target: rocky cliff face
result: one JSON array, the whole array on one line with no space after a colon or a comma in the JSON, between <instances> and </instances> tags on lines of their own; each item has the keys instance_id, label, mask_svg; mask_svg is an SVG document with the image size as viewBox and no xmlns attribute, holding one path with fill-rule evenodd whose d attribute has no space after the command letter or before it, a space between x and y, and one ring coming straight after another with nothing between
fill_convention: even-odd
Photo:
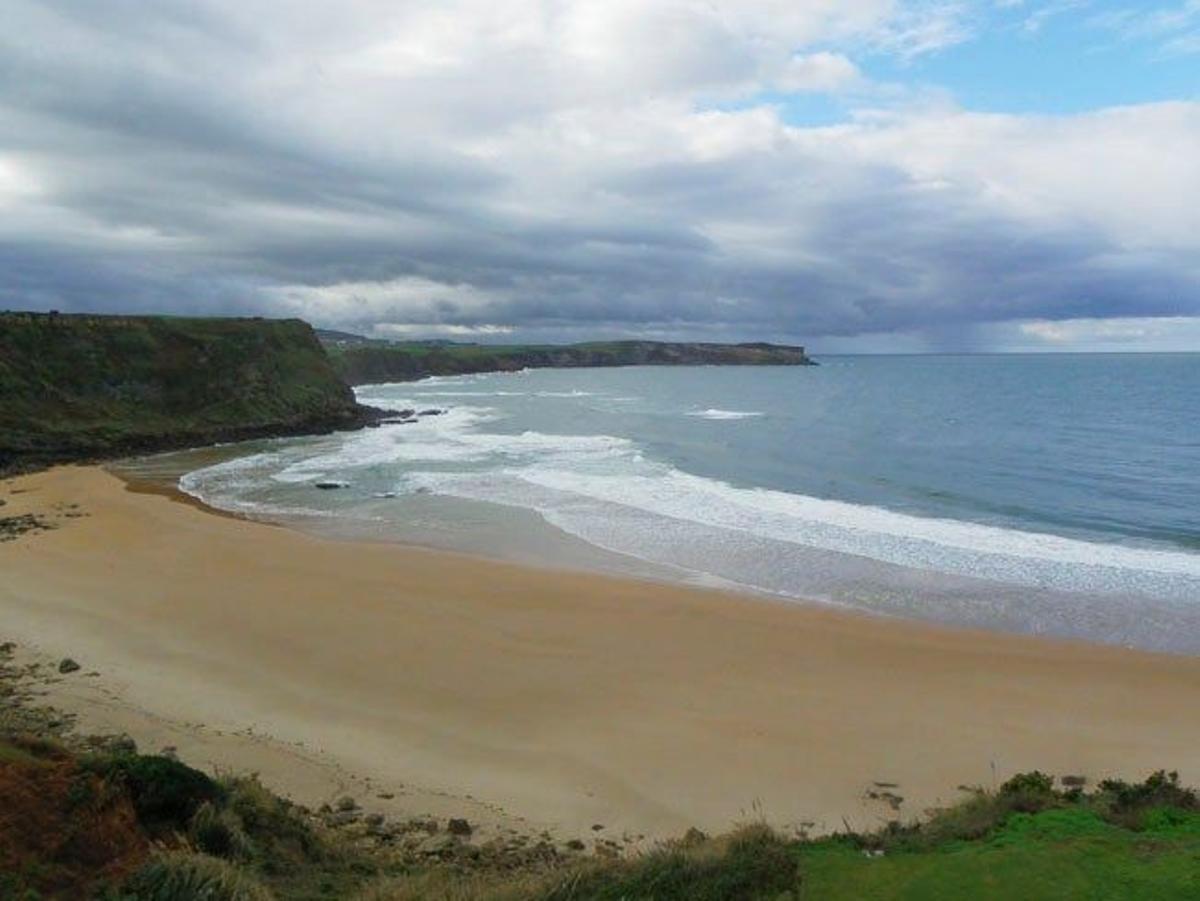
<instances>
[{"instance_id":1,"label":"rocky cliff face","mask_svg":"<svg viewBox=\"0 0 1200 901\"><path fill-rule=\"evenodd\" d=\"M360 424L368 416L330 362L310 326L298 320L215 319L0 313L0 468L254 437L328 430Z\"/></svg>"},{"instance_id":2,"label":"rocky cliff face","mask_svg":"<svg viewBox=\"0 0 1200 901\"><path fill-rule=\"evenodd\" d=\"M336 368L350 384L412 380L428 376L540 368L606 367L640 365L814 365L802 347L765 344L719 344L636 341L602 342L568 345L520 345L510 346L418 343L395 344L367 341L348 341L343 338L327 342Z\"/></svg>"}]
</instances>

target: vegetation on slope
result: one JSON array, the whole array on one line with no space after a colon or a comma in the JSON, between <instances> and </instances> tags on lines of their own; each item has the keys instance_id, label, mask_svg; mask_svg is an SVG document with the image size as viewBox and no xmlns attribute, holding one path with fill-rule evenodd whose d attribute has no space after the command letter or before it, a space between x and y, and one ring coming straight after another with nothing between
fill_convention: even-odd
<instances>
[{"instance_id":1,"label":"vegetation on slope","mask_svg":"<svg viewBox=\"0 0 1200 901\"><path fill-rule=\"evenodd\" d=\"M765 344L719 344L636 341L597 342L569 345L486 345L443 342L384 342L352 339L339 333L326 333L325 342L337 371L351 384L414 380L433 375L452 375L498 371L515 371L526 368L565 368L646 365L812 365L802 347Z\"/></svg>"},{"instance_id":2,"label":"vegetation on slope","mask_svg":"<svg viewBox=\"0 0 1200 901\"><path fill-rule=\"evenodd\" d=\"M786 838L762 825L750 825L713 840L697 834L627 859L595 857L557 858L506 870L456 850L415 862L383 844L365 844L324 826L310 813L272 795L253 779L211 779L169 758L108 752L77 757L50 743L11 739L0 742L0 892L5 898L96 897L122 901L270 901L274 899L352 898L361 901L440 899L447 901L720 901L764 899L1140 899L1195 898L1200 887L1200 814L1193 796L1159 773L1137 786L1107 787L1071 798L1051 789L1022 811L1007 790L977 796L901 834L843 835L822 839ZM1123 791L1139 797L1131 803L1121 801Z\"/></svg>"},{"instance_id":3,"label":"vegetation on slope","mask_svg":"<svg viewBox=\"0 0 1200 901\"><path fill-rule=\"evenodd\" d=\"M95 898L119 901L313 901L326 898L359 901L772 901L808 899L1188 899L1200 897L1200 800L1171 773L1157 772L1140 784L1106 780L1088 792L1077 777L1058 780L1037 772L1016 775L995 791L972 790L962 801L911 825L892 823L876 832L815 838L785 836L757 823L713 839L696 831L645 853L623 856L598 841L593 852L559 853L548 843L513 852L494 849L448 833L422 832L419 845L407 832L340 810L310 811L273 794L254 778L208 776L169 756L140 754L127 738L75 736L67 717L31 702L31 665L14 665L11 645L0 645L0 896L6 899Z\"/></svg>"},{"instance_id":4,"label":"vegetation on slope","mask_svg":"<svg viewBox=\"0 0 1200 901\"><path fill-rule=\"evenodd\" d=\"M325 430L357 423L365 415L333 367L310 327L299 320L215 319L0 313L0 470L21 461L46 462L270 435Z\"/></svg>"}]
</instances>

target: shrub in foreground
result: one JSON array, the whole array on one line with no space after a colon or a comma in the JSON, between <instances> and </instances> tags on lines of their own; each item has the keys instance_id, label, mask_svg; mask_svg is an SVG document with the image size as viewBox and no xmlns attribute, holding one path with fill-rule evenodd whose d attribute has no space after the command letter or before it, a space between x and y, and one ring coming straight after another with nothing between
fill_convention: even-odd
<instances>
[{"instance_id":1,"label":"shrub in foreground","mask_svg":"<svg viewBox=\"0 0 1200 901\"><path fill-rule=\"evenodd\" d=\"M1158 770L1141 783L1128 783L1122 780L1106 779L1099 784L1098 800L1104 807L1103 812L1110 821L1128 828L1140 829L1145 827L1147 818L1164 809L1195 812L1200 810L1200 800L1194 790L1181 786L1178 772Z\"/></svg>"},{"instance_id":2,"label":"shrub in foreground","mask_svg":"<svg viewBox=\"0 0 1200 901\"><path fill-rule=\"evenodd\" d=\"M751 901L798 898L800 879L797 858L790 843L765 826L755 824L718 839L671 843L633 859L583 862L563 871L540 875L509 875L502 880L429 872L376 885L358 896L357 901L532 901Z\"/></svg>"},{"instance_id":3,"label":"shrub in foreground","mask_svg":"<svg viewBox=\"0 0 1200 901\"><path fill-rule=\"evenodd\" d=\"M798 863L787 842L765 825L743 827L727 837L686 846L679 844L669 845L625 864L619 864L561 887L547 896L547 901L557 901L584 897L604 901L644 899L652 901L723 901L734 898L750 900L788 897L800 887Z\"/></svg>"},{"instance_id":4,"label":"shrub in foreground","mask_svg":"<svg viewBox=\"0 0 1200 901\"><path fill-rule=\"evenodd\" d=\"M176 852L161 855L153 859L128 882L127 892L138 901L273 901L273 895L244 870L237 868L226 862L207 855L184 852Z\"/></svg>"},{"instance_id":5,"label":"shrub in foreground","mask_svg":"<svg viewBox=\"0 0 1200 901\"><path fill-rule=\"evenodd\" d=\"M86 763L87 768L108 780L122 784L127 787L141 821L153 830L165 828L184 830L202 804L219 800L222 793L216 782L202 772L169 757L131 753L121 753L91 758Z\"/></svg>"},{"instance_id":6,"label":"shrub in foreground","mask_svg":"<svg viewBox=\"0 0 1200 901\"><path fill-rule=\"evenodd\" d=\"M195 848L203 853L228 860L249 860L253 855L254 846L246 834L241 820L232 810L218 808L210 802L206 802L198 808L189 825L188 836Z\"/></svg>"}]
</instances>

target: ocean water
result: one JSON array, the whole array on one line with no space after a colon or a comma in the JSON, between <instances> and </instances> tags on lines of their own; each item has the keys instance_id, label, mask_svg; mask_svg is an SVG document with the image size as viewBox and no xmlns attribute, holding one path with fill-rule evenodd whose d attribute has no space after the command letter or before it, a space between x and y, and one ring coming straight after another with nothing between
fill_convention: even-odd
<instances>
[{"instance_id":1,"label":"ocean water","mask_svg":"<svg viewBox=\"0 0 1200 901\"><path fill-rule=\"evenodd\" d=\"M713 367L550 370L444 378L358 389L362 402L388 407L445 410L417 422L337 435L252 443L231 459L188 472L180 486L213 505L344 534L430 544L554 564L585 565L748 589L788 599L848 606L876 613L1193 653L1200 652L1200 355L1034 355L1014 356L827 357L819 367ZM320 479L346 482L340 491L314 488Z\"/></svg>"}]
</instances>

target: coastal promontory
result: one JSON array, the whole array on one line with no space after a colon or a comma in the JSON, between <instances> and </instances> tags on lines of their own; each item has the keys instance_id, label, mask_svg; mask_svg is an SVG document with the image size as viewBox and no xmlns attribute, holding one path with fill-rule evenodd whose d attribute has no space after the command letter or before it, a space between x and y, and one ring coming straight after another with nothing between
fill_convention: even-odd
<instances>
[{"instance_id":1,"label":"coastal promontory","mask_svg":"<svg viewBox=\"0 0 1200 901\"><path fill-rule=\"evenodd\" d=\"M395 342L370 340L346 333L319 332L339 373L351 384L408 381L435 375L454 375L527 369L675 365L816 365L801 346L764 343L708 343L631 340L581 343L564 345L500 345L431 341Z\"/></svg>"},{"instance_id":2,"label":"coastal promontory","mask_svg":"<svg viewBox=\"0 0 1200 901\"><path fill-rule=\"evenodd\" d=\"M264 436L322 431L359 424L368 414L336 372L309 324L296 320L0 313L0 468L90 458Z\"/></svg>"}]
</instances>

